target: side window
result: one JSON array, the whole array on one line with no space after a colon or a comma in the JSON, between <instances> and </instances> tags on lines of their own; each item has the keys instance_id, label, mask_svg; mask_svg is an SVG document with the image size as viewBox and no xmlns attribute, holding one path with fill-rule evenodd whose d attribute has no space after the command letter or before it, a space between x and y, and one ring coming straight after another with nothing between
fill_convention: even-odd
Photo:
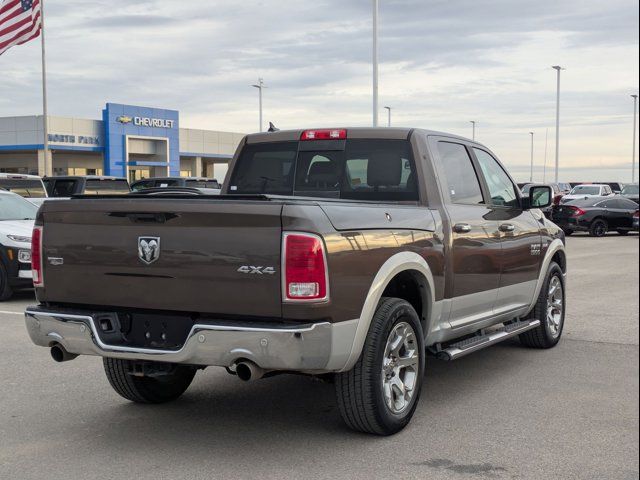
<instances>
[{"instance_id":1,"label":"side window","mask_svg":"<svg viewBox=\"0 0 640 480\"><path fill-rule=\"evenodd\" d=\"M504 170L494 158L486 152L480 149L474 148L474 152L478 160L487 183L491 197L492 204L498 206L504 206L512 208L519 208L519 201L516 192L516 188Z\"/></svg>"},{"instance_id":2,"label":"side window","mask_svg":"<svg viewBox=\"0 0 640 480\"><path fill-rule=\"evenodd\" d=\"M452 202L458 204L482 204L484 201L481 189L476 172L471 159L466 149L463 145L449 142L438 142L438 150L441 162L446 178L444 179L446 184L442 188L447 188Z\"/></svg>"}]
</instances>

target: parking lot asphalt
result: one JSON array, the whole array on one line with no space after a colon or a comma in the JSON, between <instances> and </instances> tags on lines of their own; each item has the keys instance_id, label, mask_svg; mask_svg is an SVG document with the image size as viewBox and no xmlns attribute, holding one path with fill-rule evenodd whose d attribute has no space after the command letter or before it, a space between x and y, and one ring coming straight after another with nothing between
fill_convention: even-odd
<instances>
[{"instance_id":1,"label":"parking lot asphalt","mask_svg":"<svg viewBox=\"0 0 640 480\"><path fill-rule=\"evenodd\" d=\"M332 386L303 376L283 375L246 384L214 367L198 373L193 385L178 402L158 406L139 406L119 398L107 383L100 358L84 357L61 364L52 362L48 350L31 345L20 313L35 300L27 293L0 305L0 479L64 479L336 478L363 479L388 478L457 479L638 479L639 297L639 236L595 238L577 235L568 239L569 277L565 334L559 346L546 352L523 348L514 340L447 364L429 357L421 401L411 425L393 437L380 438L351 432L340 421Z\"/></svg>"}]
</instances>

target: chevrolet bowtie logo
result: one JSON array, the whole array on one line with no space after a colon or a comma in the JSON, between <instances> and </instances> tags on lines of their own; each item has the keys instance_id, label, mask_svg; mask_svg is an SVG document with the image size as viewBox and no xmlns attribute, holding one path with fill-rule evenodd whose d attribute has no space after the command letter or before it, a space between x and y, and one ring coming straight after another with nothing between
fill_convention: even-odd
<instances>
[{"instance_id":1,"label":"chevrolet bowtie logo","mask_svg":"<svg viewBox=\"0 0 640 480\"><path fill-rule=\"evenodd\" d=\"M131 117L122 115L117 117L116 120L117 121L120 123L126 124L131 123L133 119Z\"/></svg>"}]
</instances>

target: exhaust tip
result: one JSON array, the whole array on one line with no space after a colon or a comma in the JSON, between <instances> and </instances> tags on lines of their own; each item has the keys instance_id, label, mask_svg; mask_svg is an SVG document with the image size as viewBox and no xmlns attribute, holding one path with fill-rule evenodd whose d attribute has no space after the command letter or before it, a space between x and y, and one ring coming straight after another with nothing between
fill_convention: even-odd
<instances>
[{"instance_id":1,"label":"exhaust tip","mask_svg":"<svg viewBox=\"0 0 640 480\"><path fill-rule=\"evenodd\" d=\"M245 363L239 363L236 367L236 373L239 379L243 381L250 381L252 376L252 372L250 366Z\"/></svg>"},{"instance_id":2,"label":"exhaust tip","mask_svg":"<svg viewBox=\"0 0 640 480\"><path fill-rule=\"evenodd\" d=\"M75 359L78 355L67 352L61 345L57 344L51 347L50 352L52 359L58 363L67 361Z\"/></svg>"},{"instance_id":3,"label":"exhaust tip","mask_svg":"<svg viewBox=\"0 0 640 480\"><path fill-rule=\"evenodd\" d=\"M239 379L246 382L252 380L256 380L263 377L266 372L261 368L252 362L247 361L243 361L236 364L235 372Z\"/></svg>"}]
</instances>

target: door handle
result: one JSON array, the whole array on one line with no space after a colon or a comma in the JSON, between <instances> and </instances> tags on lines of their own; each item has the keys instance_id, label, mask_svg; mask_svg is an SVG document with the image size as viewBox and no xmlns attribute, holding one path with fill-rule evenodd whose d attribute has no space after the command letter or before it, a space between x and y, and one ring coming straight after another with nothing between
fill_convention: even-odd
<instances>
[{"instance_id":1,"label":"door handle","mask_svg":"<svg viewBox=\"0 0 640 480\"><path fill-rule=\"evenodd\" d=\"M459 223L455 225L454 224L453 230L454 232L459 233L468 233L471 231L471 227L469 224Z\"/></svg>"},{"instance_id":2,"label":"door handle","mask_svg":"<svg viewBox=\"0 0 640 480\"><path fill-rule=\"evenodd\" d=\"M499 230L502 232L512 232L515 230L515 226L511 224L502 224L501 226L500 224Z\"/></svg>"}]
</instances>

